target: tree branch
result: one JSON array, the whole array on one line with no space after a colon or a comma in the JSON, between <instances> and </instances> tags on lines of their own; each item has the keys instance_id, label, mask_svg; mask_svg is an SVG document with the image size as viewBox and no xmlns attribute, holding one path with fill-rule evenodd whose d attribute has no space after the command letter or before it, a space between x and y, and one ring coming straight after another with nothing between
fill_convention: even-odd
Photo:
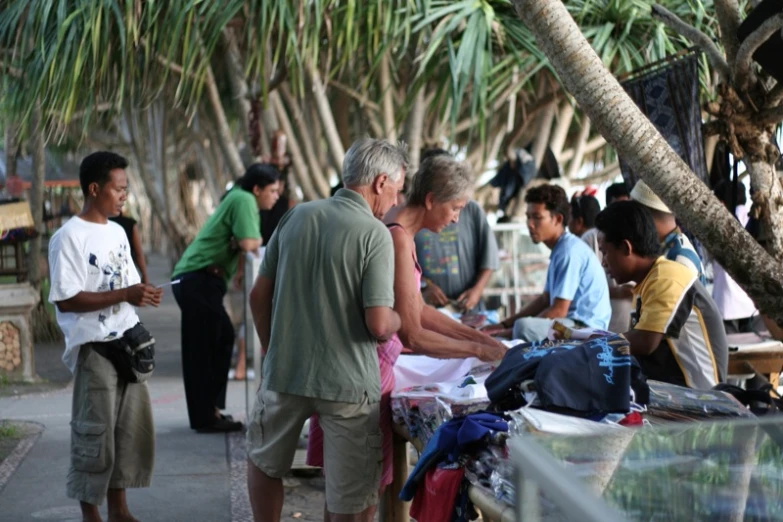
<instances>
[{"instance_id":1,"label":"tree branch","mask_svg":"<svg viewBox=\"0 0 783 522\"><path fill-rule=\"evenodd\" d=\"M708 60L722 78L728 80L731 76L731 71L726 60L714 42L706 35L697 29L690 25L662 6L655 4L651 9L652 17L692 42L704 51L707 56Z\"/></svg>"},{"instance_id":2,"label":"tree branch","mask_svg":"<svg viewBox=\"0 0 783 522\"><path fill-rule=\"evenodd\" d=\"M726 52L726 58L728 63L735 63L738 50L740 46L737 35L737 30L740 24L740 10L737 0L714 0L714 6L719 24L721 36L721 42Z\"/></svg>"},{"instance_id":3,"label":"tree branch","mask_svg":"<svg viewBox=\"0 0 783 522\"><path fill-rule=\"evenodd\" d=\"M777 107L783 100L783 83L777 83L767 94L764 106L766 109Z\"/></svg>"},{"instance_id":4,"label":"tree branch","mask_svg":"<svg viewBox=\"0 0 783 522\"><path fill-rule=\"evenodd\" d=\"M783 119L783 106L778 106L764 111L762 111L759 113L756 119L759 125L767 125L780 123Z\"/></svg>"},{"instance_id":5,"label":"tree branch","mask_svg":"<svg viewBox=\"0 0 783 522\"><path fill-rule=\"evenodd\" d=\"M783 28L783 14L778 14L766 20L752 33L747 37L738 50L736 59L734 65L734 81L739 93L746 91L751 80L754 76L751 69L752 55L759 47L777 31Z\"/></svg>"},{"instance_id":6,"label":"tree branch","mask_svg":"<svg viewBox=\"0 0 783 522\"><path fill-rule=\"evenodd\" d=\"M368 97L335 80L330 79L327 84L339 90L358 101L361 107L366 107L374 111L379 112L380 108L377 104L368 99Z\"/></svg>"}]
</instances>

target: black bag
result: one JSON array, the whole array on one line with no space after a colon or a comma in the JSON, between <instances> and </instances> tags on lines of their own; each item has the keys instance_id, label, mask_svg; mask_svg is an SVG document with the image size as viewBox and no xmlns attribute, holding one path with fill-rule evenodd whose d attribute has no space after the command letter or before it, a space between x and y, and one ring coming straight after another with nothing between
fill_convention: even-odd
<instances>
[{"instance_id":1,"label":"black bag","mask_svg":"<svg viewBox=\"0 0 783 522\"><path fill-rule=\"evenodd\" d=\"M155 367L154 354L155 340L142 323L138 323L133 327L126 330L121 338L105 343L96 343L92 344L93 349L98 353L112 362L119 377L129 383L141 383L146 381L151 375Z\"/></svg>"}]
</instances>

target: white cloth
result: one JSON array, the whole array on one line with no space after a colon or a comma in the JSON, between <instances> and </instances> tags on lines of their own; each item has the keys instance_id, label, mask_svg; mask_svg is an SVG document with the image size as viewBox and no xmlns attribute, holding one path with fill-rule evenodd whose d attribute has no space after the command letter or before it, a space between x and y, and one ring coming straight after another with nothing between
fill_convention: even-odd
<instances>
[{"instance_id":1,"label":"white cloth","mask_svg":"<svg viewBox=\"0 0 783 522\"><path fill-rule=\"evenodd\" d=\"M717 262L713 262L713 298L724 320L730 321L731 320L742 319L751 317L756 312L756 307L752 300L747 294L726 272ZM737 217L743 227L746 226L748 219L748 210L745 205L737 206L736 213Z\"/></svg>"},{"instance_id":2,"label":"white cloth","mask_svg":"<svg viewBox=\"0 0 783 522\"><path fill-rule=\"evenodd\" d=\"M62 361L73 372L75 368L80 346L86 343L108 341L120 337L128 329L134 326L139 320L134 307L125 302L98 311L85 313L61 312L56 306L57 302L68 300L81 292L103 292L120 289L140 283L140 277L131 258L127 237L122 227L112 221L102 224L88 222L78 217L74 217L55 233L49 242L49 260L51 283L49 301L55 305L57 321L64 334L66 346Z\"/></svg>"}]
</instances>

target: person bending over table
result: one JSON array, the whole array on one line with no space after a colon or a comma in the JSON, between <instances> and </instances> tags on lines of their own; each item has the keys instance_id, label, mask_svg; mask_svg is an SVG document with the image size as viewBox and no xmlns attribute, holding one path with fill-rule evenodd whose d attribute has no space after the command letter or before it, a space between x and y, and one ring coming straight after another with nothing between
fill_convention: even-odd
<instances>
[{"instance_id":1,"label":"person bending over table","mask_svg":"<svg viewBox=\"0 0 783 522\"><path fill-rule=\"evenodd\" d=\"M697 273L680 263L669 260L662 256L654 221L649 209L637 202L617 202L600 213L595 222L599 231L599 247L603 255L603 265L619 284L630 282L638 283L634 290L634 311L632 315L632 329L624 334L630 343L631 354L636 357L648 378L697 389L708 389L725 380L728 366L728 344L721 316L714 301L700 282Z\"/></svg>"},{"instance_id":2,"label":"person bending over table","mask_svg":"<svg viewBox=\"0 0 783 522\"><path fill-rule=\"evenodd\" d=\"M401 317L400 331L385 341L378 341L377 348L381 380L381 405L380 423L382 435L383 467L379 488L383 490L392 481L392 428L390 400L394 385L393 366L404 347L414 353L439 358L453 358L476 357L484 361L497 361L503 358L506 348L503 344L487 335L453 320L425 303L420 293L421 270L417 261L414 239L415 234L425 228L437 233L453 222L457 224L460 212L467 202L473 178L466 163L457 161L449 155L439 155L425 159L413 179L411 191L406 205L395 212L390 212L385 218L392 237L395 255L394 308ZM323 467L323 438L316 416L311 418L307 460L308 465Z\"/></svg>"}]
</instances>

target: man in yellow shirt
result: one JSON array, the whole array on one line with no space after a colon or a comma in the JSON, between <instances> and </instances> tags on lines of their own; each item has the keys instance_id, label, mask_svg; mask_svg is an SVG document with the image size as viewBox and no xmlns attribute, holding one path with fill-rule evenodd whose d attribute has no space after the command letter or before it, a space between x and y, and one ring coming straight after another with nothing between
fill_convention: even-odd
<instances>
[{"instance_id":1,"label":"man in yellow shirt","mask_svg":"<svg viewBox=\"0 0 783 522\"><path fill-rule=\"evenodd\" d=\"M660 256L660 248L654 222L648 209L637 202L616 202L597 215L596 226L599 232L599 247L603 255L603 264L611 276L620 284L635 282L632 318L632 329L624 334L631 344L631 352L638 360L648 378L698 389L708 389L726 379L728 359L728 345L721 317L716 305L707 291L698 280L698 275L683 265Z\"/></svg>"}]
</instances>

